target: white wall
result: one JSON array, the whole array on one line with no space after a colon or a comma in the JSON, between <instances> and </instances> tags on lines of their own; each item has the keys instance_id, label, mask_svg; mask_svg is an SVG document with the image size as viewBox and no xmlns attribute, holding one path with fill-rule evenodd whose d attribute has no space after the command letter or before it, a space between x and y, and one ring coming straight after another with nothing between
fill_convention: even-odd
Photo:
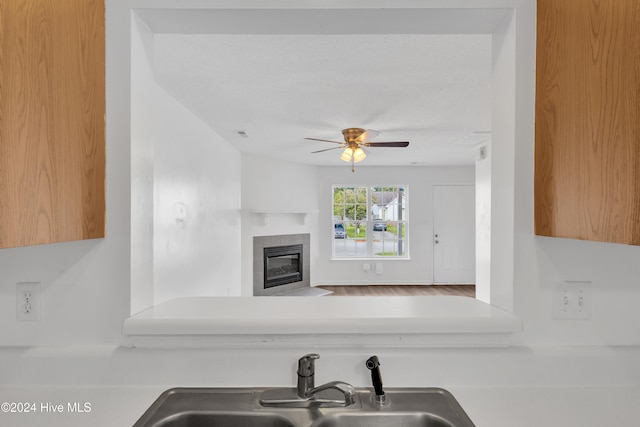
<instances>
[{"instance_id":1,"label":"white wall","mask_svg":"<svg viewBox=\"0 0 640 427\"><path fill-rule=\"evenodd\" d=\"M153 286L152 299L147 306L175 298L189 296L223 296L240 294L240 153L155 83L153 72L153 34L134 17L132 40L132 126L133 141L136 146L149 147L145 159L150 158L151 166L134 163L134 175L141 169L152 183L144 188L134 187L133 200L153 200L152 208L140 209L142 217L136 224L148 228L148 215L153 214L152 236L134 236L137 248L149 249L149 237L152 238L152 283L136 283L136 289ZM134 264L134 269L149 268L149 263ZM136 278L150 280L143 273ZM145 302L139 302L141 308L145 307Z\"/></svg>"},{"instance_id":2,"label":"white wall","mask_svg":"<svg viewBox=\"0 0 640 427\"><path fill-rule=\"evenodd\" d=\"M242 159L242 296L253 296L253 237L286 234L297 234L310 233L310 242L311 284L318 270L314 267L320 256L318 238L318 210L319 206L318 183L318 167L303 165L276 160L266 157L243 154ZM284 213L270 214L264 223L262 216L251 211L279 211ZM296 212L310 212L304 221Z\"/></svg>"},{"instance_id":3,"label":"white wall","mask_svg":"<svg viewBox=\"0 0 640 427\"><path fill-rule=\"evenodd\" d=\"M491 142L477 146L475 171L476 213L476 298L489 304L491 300Z\"/></svg>"},{"instance_id":4,"label":"white wall","mask_svg":"<svg viewBox=\"0 0 640 427\"><path fill-rule=\"evenodd\" d=\"M492 37L492 100L491 183L491 277L490 303L513 312L514 300L514 271L513 262L515 249L514 244L514 199L515 193L514 170L515 144L533 144L533 130L527 127L533 119L532 108L535 101L533 95L529 90L534 87L535 63L531 63L529 67L521 67L518 77L519 87L516 81L516 59L524 57L523 52L535 52L535 2L518 2L519 7L513 14L494 30ZM525 96L516 98L516 89L526 92Z\"/></svg>"},{"instance_id":5,"label":"white wall","mask_svg":"<svg viewBox=\"0 0 640 427\"><path fill-rule=\"evenodd\" d=\"M640 302L640 247L565 239L558 239L532 236L533 219L530 215L531 223L525 222L516 237L516 246L521 249L516 253L516 294L516 314L523 318L527 329L526 340L527 345L547 345L555 343L565 343L599 345L640 345L640 313L638 309ZM554 289L566 280L583 280L592 281L591 320L553 320L550 315ZM531 234L523 231L531 229Z\"/></svg>"},{"instance_id":6,"label":"white wall","mask_svg":"<svg viewBox=\"0 0 640 427\"><path fill-rule=\"evenodd\" d=\"M347 164L340 167L321 167L318 175L319 203L319 229L316 235L320 242L318 262L312 266L314 273L312 284L369 284L382 283L429 284L433 282L433 184L474 184L474 167L427 167L423 166L403 167L383 167L357 166L355 174ZM399 260L375 260L383 265L383 274L377 274L374 269L367 271L362 270L362 264L369 261L342 259L332 259L332 245L334 240L332 229L332 185L359 185L373 186L388 185L405 185L408 189L409 253L411 258Z\"/></svg>"}]
</instances>

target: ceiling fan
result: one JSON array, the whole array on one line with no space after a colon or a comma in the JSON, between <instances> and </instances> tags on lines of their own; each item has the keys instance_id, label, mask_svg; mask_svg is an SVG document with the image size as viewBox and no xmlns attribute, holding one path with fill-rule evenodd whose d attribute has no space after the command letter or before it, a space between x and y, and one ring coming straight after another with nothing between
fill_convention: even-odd
<instances>
[{"instance_id":1,"label":"ceiling fan","mask_svg":"<svg viewBox=\"0 0 640 427\"><path fill-rule=\"evenodd\" d=\"M409 141L385 142L369 142L369 140L378 136L380 132L373 130L367 130L360 128L348 128L341 130L344 137L344 142L313 138L303 138L308 140L335 143L341 146L315 151L311 153L317 153L337 149L344 149L341 158L344 162L351 162L352 172L355 172L354 164L363 160L367 155L362 147L398 147L403 148L409 145Z\"/></svg>"}]
</instances>

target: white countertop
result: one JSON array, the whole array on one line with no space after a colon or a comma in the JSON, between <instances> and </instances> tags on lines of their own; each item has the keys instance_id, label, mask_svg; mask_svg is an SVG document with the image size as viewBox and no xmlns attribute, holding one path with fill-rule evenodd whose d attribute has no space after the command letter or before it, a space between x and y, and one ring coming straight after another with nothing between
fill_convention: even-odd
<instances>
[{"instance_id":1,"label":"white countertop","mask_svg":"<svg viewBox=\"0 0 640 427\"><path fill-rule=\"evenodd\" d=\"M179 337L252 336L331 334L338 336L353 335L379 337L385 334L399 335L430 336L429 345L437 345L439 341L433 339L434 335L446 345L452 345L452 339L458 339L457 345L464 345L464 340L471 336L485 335L492 337L487 340L487 345L496 345L512 334L523 329L520 319L511 313L472 298L452 296L398 297L347 297L311 298L282 296L278 297L196 297L171 300L145 310L127 319L124 324L123 333L138 345L145 344L146 340L161 336L165 345L169 336ZM417 338L412 345L420 346ZM480 344L475 340L473 346Z\"/></svg>"}]
</instances>

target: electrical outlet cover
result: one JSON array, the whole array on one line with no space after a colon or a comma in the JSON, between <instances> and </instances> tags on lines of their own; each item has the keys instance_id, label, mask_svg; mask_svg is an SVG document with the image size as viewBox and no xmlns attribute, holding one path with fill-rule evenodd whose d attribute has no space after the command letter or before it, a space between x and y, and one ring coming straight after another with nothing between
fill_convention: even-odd
<instances>
[{"instance_id":1,"label":"electrical outlet cover","mask_svg":"<svg viewBox=\"0 0 640 427\"><path fill-rule=\"evenodd\" d=\"M20 321L37 321L41 320L41 301L40 282L18 282L16 290L16 318Z\"/></svg>"}]
</instances>

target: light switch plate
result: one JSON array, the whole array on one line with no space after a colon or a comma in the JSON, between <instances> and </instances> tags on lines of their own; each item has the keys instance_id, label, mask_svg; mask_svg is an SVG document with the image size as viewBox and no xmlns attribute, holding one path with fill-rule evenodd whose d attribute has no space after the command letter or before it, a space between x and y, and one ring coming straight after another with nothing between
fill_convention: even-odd
<instances>
[{"instance_id":1,"label":"light switch plate","mask_svg":"<svg viewBox=\"0 0 640 427\"><path fill-rule=\"evenodd\" d=\"M553 293L553 319L564 319L587 320L591 318L592 288L592 281L563 281L556 286Z\"/></svg>"}]
</instances>

